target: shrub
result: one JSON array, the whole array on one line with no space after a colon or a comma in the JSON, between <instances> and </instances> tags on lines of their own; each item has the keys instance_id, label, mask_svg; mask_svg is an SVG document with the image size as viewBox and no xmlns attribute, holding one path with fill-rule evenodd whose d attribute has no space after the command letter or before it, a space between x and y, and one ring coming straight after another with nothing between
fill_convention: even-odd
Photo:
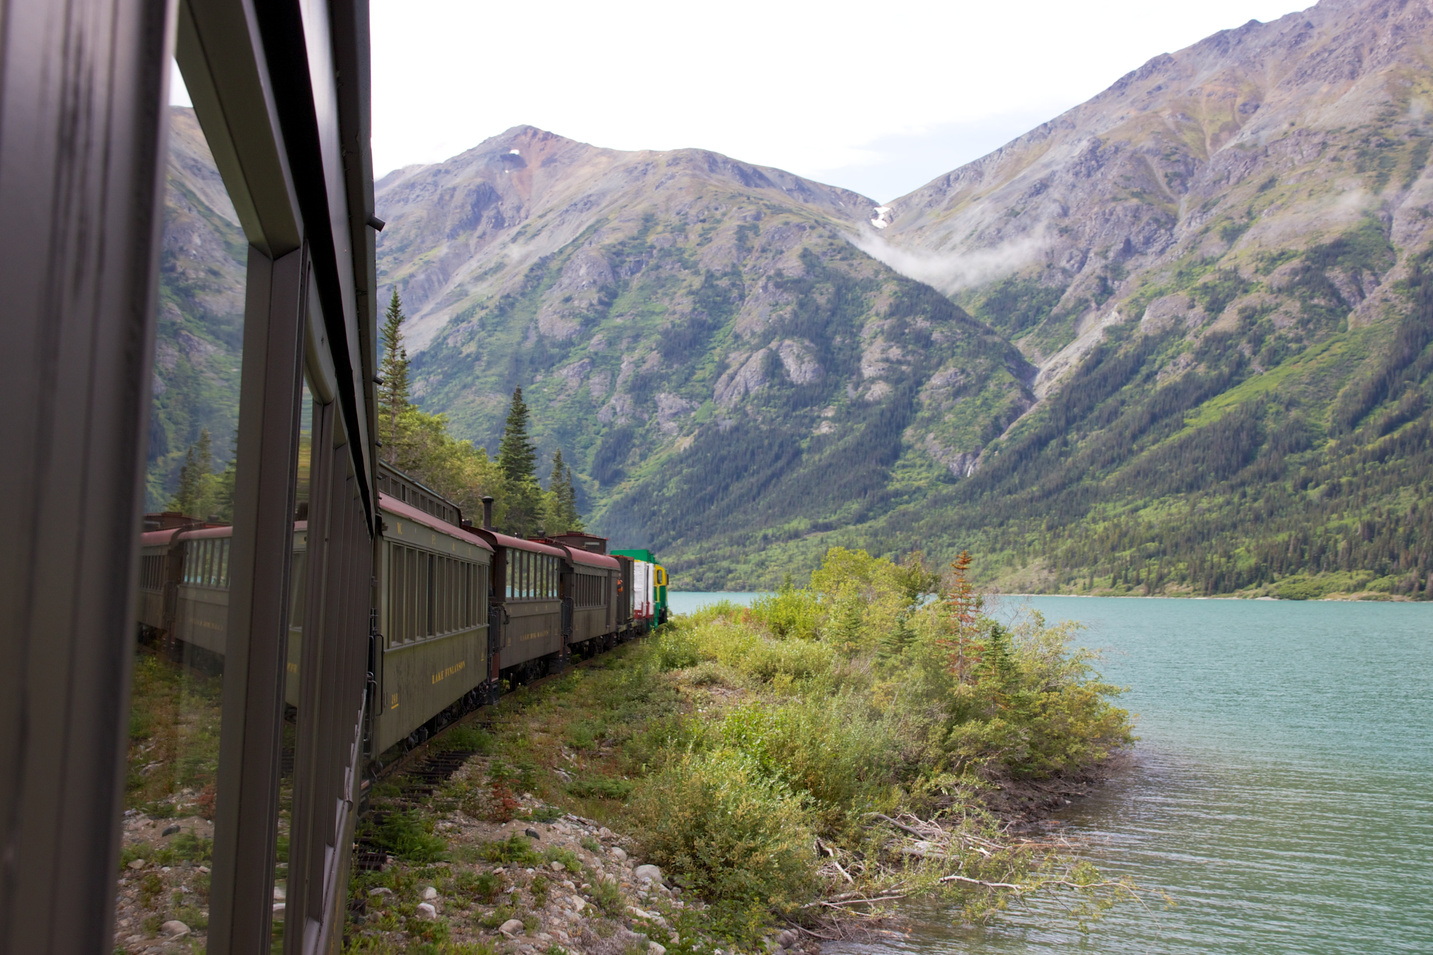
<instances>
[{"instance_id":1,"label":"shrub","mask_svg":"<svg viewBox=\"0 0 1433 955\"><path fill-rule=\"evenodd\" d=\"M795 589L788 579L777 593L761 597L754 601L750 609L752 616L764 623L776 637L786 639L814 640L818 635L818 623L820 609L814 594L804 589Z\"/></svg>"},{"instance_id":2,"label":"shrub","mask_svg":"<svg viewBox=\"0 0 1433 955\"><path fill-rule=\"evenodd\" d=\"M541 863L542 858L531 846L529 838L523 835L514 834L505 840L488 842L478 847L480 857L491 863L507 865L514 864L521 866L534 866Z\"/></svg>"},{"instance_id":3,"label":"shrub","mask_svg":"<svg viewBox=\"0 0 1433 955\"><path fill-rule=\"evenodd\" d=\"M830 672L834 659L834 654L831 648L821 643L798 641L781 641L759 640L752 645L748 654L739 666L742 671L763 682L773 682L783 675L793 682L811 679Z\"/></svg>"},{"instance_id":4,"label":"shrub","mask_svg":"<svg viewBox=\"0 0 1433 955\"><path fill-rule=\"evenodd\" d=\"M670 627L664 629L657 637L653 644L652 659L655 666L662 671L684 669L694 666L701 660L688 627Z\"/></svg>"},{"instance_id":5,"label":"shrub","mask_svg":"<svg viewBox=\"0 0 1433 955\"><path fill-rule=\"evenodd\" d=\"M580 798L589 798L593 797L612 800L625 800L632 790L634 783L624 779L608 777L593 777L573 780L567 787L569 793Z\"/></svg>"},{"instance_id":6,"label":"shrub","mask_svg":"<svg viewBox=\"0 0 1433 955\"><path fill-rule=\"evenodd\" d=\"M815 816L824 831L831 831L858 814L878 808L894 782L898 749L887 726L852 694L843 693L835 697L807 697L779 707L745 704L730 709L717 729L722 744L747 754L765 774L812 798Z\"/></svg>"},{"instance_id":7,"label":"shrub","mask_svg":"<svg viewBox=\"0 0 1433 955\"><path fill-rule=\"evenodd\" d=\"M494 751L495 739L482 728L468 724L461 724L450 729L437 740L437 748L444 750L463 750L488 755Z\"/></svg>"},{"instance_id":8,"label":"shrub","mask_svg":"<svg viewBox=\"0 0 1433 955\"><path fill-rule=\"evenodd\" d=\"M816 879L813 837L803 800L784 783L766 774L752 757L730 747L708 752L687 751L641 785L631 804L634 830L642 833L643 850L655 861L677 873L694 890L712 901L734 905L739 909L788 911L807 899Z\"/></svg>"},{"instance_id":9,"label":"shrub","mask_svg":"<svg viewBox=\"0 0 1433 955\"><path fill-rule=\"evenodd\" d=\"M376 813L364 819L360 839L406 861L420 863L439 861L445 848L445 842L431 832L432 820L425 824L407 810L397 810L384 813Z\"/></svg>"}]
</instances>

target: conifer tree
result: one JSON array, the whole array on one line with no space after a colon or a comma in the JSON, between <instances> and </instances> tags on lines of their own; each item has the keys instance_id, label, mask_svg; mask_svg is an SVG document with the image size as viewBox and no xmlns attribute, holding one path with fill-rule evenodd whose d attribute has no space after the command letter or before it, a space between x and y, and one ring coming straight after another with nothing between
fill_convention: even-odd
<instances>
[{"instance_id":1,"label":"conifer tree","mask_svg":"<svg viewBox=\"0 0 1433 955\"><path fill-rule=\"evenodd\" d=\"M215 485L213 473L212 440L207 428L202 428L198 440L188 448L184 464L181 468L178 487L169 508L194 518L204 519L208 517L213 505Z\"/></svg>"},{"instance_id":2,"label":"conifer tree","mask_svg":"<svg viewBox=\"0 0 1433 955\"><path fill-rule=\"evenodd\" d=\"M517 387L514 391L499 450L498 461L505 478L512 482L535 481L536 450L527 433L528 409L523 399L521 387Z\"/></svg>"},{"instance_id":3,"label":"conifer tree","mask_svg":"<svg viewBox=\"0 0 1433 955\"><path fill-rule=\"evenodd\" d=\"M537 531L544 518L543 496L535 475L536 450L527 433L528 409L522 398L521 388L517 387L514 391L498 456L498 464L505 486L508 507L506 521L508 532L516 536L527 536Z\"/></svg>"},{"instance_id":4,"label":"conifer tree","mask_svg":"<svg viewBox=\"0 0 1433 955\"><path fill-rule=\"evenodd\" d=\"M552 470L549 479L547 496L548 500L546 526L548 534L557 534L569 531L581 531L585 529L576 507L575 488L571 469L563 462L561 450L554 453Z\"/></svg>"},{"instance_id":5,"label":"conifer tree","mask_svg":"<svg viewBox=\"0 0 1433 955\"><path fill-rule=\"evenodd\" d=\"M379 440L383 446L383 456L391 464L396 464L400 450L402 415L411 405L409 394L409 361L404 344L401 326L406 319L395 283L381 331L382 356L379 376L382 382L378 389L379 421Z\"/></svg>"}]
</instances>

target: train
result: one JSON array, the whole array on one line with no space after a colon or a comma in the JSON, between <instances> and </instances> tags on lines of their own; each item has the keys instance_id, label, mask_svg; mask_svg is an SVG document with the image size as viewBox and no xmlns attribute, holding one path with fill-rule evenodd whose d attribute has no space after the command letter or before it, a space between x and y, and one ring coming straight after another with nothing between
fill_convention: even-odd
<instances>
[{"instance_id":1,"label":"train","mask_svg":"<svg viewBox=\"0 0 1433 955\"><path fill-rule=\"evenodd\" d=\"M472 708L495 702L505 690L566 669L575 658L588 658L658 627L667 620L667 573L650 550L608 551L606 539L579 531L529 540L501 533L492 527L492 498L485 498L482 526L473 525L454 502L388 464L379 464L378 483L381 530L377 544L369 646L369 670L365 757L374 772ZM227 623L231 527L169 512L147 516L141 544L137 621L140 638L183 665L216 670L223 664ZM289 708L297 706L305 586L291 587L285 699ZM301 510L293 527L293 580L302 582L308 525Z\"/></svg>"}]
</instances>

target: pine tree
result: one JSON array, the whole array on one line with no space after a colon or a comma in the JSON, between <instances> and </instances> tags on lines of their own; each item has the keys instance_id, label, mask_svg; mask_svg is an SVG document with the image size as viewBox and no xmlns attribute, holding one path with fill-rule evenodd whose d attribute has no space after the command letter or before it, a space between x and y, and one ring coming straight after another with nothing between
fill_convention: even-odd
<instances>
[{"instance_id":1,"label":"pine tree","mask_svg":"<svg viewBox=\"0 0 1433 955\"><path fill-rule=\"evenodd\" d=\"M498 466L504 482L508 506L506 520L507 532L517 536L527 536L536 532L546 516L542 491L538 485L535 474L536 450L527 433L528 412L519 386L514 392L498 454Z\"/></svg>"},{"instance_id":2,"label":"pine tree","mask_svg":"<svg viewBox=\"0 0 1433 955\"><path fill-rule=\"evenodd\" d=\"M568 530L577 531L585 531L585 525L577 509L575 483L570 466L563 465L564 474L561 491L559 495L559 504Z\"/></svg>"},{"instance_id":3,"label":"pine tree","mask_svg":"<svg viewBox=\"0 0 1433 955\"><path fill-rule=\"evenodd\" d=\"M397 287L395 283L381 331L382 356L379 376L382 382L378 390L379 441L383 444L383 456L391 465L397 462L401 441L400 431L402 415L411 405L409 394L409 361L404 344L401 327L406 318L403 312Z\"/></svg>"},{"instance_id":4,"label":"pine tree","mask_svg":"<svg viewBox=\"0 0 1433 955\"><path fill-rule=\"evenodd\" d=\"M558 534L570 531L583 531L584 526L576 507L575 490L572 472L569 466L564 464L560 449L554 453L552 470L548 481L546 528L548 534Z\"/></svg>"},{"instance_id":5,"label":"pine tree","mask_svg":"<svg viewBox=\"0 0 1433 955\"><path fill-rule=\"evenodd\" d=\"M514 390L499 450L498 461L504 477L515 484L525 482L535 482L536 450L527 433L528 409L523 400L521 386Z\"/></svg>"},{"instance_id":6,"label":"pine tree","mask_svg":"<svg viewBox=\"0 0 1433 955\"><path fill-rule=\"evenodd\" d=\"M195 518L204 519L208 517L214 503L215 481L213 474L212 441L207 428L202 428L198 440L188 448L184 464L181 468L178 487L170 505L170 509Z\"/></svg>"}]
</instances>

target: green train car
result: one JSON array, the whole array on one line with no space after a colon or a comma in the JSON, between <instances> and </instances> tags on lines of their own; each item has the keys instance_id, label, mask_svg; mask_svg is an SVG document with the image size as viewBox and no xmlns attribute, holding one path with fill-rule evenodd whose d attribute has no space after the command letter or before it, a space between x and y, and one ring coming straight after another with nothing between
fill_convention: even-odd
<instances>
[{"instance_id":1,"label":"green train car","mask_svg":"<svg viewBox=\"0 0 1433 955\"><path fill-rule=\"evenodd\" d=\"M644 622L648 628L659 626L669 619L668 594L668 578L666 569L658 563L655 554L647 549L626 549L611 551L613 556L630 558L635 564L632 597L634 619Z\"/></svg>"}]
</instances>

